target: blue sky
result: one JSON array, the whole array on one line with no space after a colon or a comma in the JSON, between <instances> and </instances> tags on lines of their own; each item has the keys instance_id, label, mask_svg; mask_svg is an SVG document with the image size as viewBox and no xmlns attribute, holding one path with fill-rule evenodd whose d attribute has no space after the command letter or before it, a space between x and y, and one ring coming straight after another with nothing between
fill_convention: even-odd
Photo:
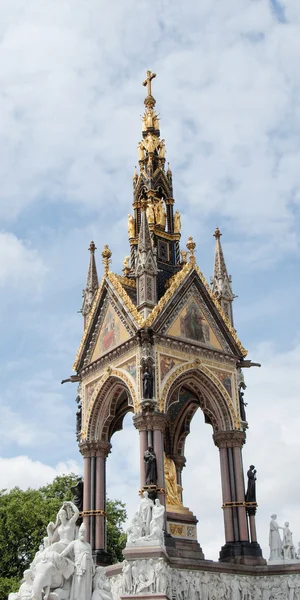
<instances>
[{"instance_id":1,"label":"blue sky","mask_svg":"<svg viewBox=\"0 0 300 600\"><path fill-rule=\"evenodd\" d=\"M59 385L70 372L82 332L81 293L86 280L89 240L95 239L99 257L103 245L108 242L113 252L113 271L121 272L123 258L127 253L127 215L131 208L133 168L137 161L137 144L141 135L144 89L141 84L148 67L158 74L153 87L173 176L176 205L182 214L182 248L191 234L197 243L197 262L208 279L212 273L214 248L213 230L219 225L228 268L233 277L235 326L251 358L264 366L246 373L249 428L244 464L256 463L260 475L258 524L261 544L266 548L269 515L276 510L281 521L289 517L296 539L300 539L298 516L299 396L300 325L299 316L300 105L299 98L300 7L298 0L275 1L255 0L152 1L150 11L148 1L116 0L112 6L100 0L3 0L1 7L0 42L0 272L1 381L0 460L1 487L40 485L58 473L82 469L74 434L76 385ZM200 519L199 538L208 558L216 557L223 535L217 450L211 445L211 430L196 414L187 448L190 464L184 475L185 501ZM125 499L131 512L137 499L127 481L130 468L137 486L137 441L128 416L124 432L115 435L113 455L109 458L110 496ZM193 490L192 480L207 478L211 481L202 492ZM128 461L120 458L126 446Z\"/></svg>"}]
</instances>

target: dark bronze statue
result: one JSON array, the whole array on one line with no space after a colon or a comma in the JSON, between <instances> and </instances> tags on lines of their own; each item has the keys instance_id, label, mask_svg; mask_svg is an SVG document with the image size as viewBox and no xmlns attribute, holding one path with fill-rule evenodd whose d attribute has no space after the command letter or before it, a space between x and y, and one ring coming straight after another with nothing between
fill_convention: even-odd
<instances>
[{"instance_id":1,"label":"dark bronze statue","mask_svg":"<svg viewBox=\"0 0 300 600\"><path fill-rule=\"evenodd\" d=\"M147 450L146 450L144 454L145 474L146 485L156 485L157 481L157 470L156 457L152 447L149 446Z\"/></svg>"},{"instance_id":2,"label":"dark bronze statue","mask_svg":"<svg viewBox=\"0 0 300 600\"><path fill-rule=\"evenodd\" d=\"M240 388L239 393L239 404L240 410L241 420L245 422L247 421L245 408L247 405L247 404L244 400L244 393Z\"/></svg>"},{"instance_id":3,"label":"dark bronze statue","mask_svg":"<svg viewBox=\"0 0 300 600\"><path fill-rule=\"evenodd\" d=\"M142 378L143 382L143 398L146 399L152 399L153 397L153 376L151 372L150 373L147 366L145 366L145 367Z\"/></svg>"},{"instance_id":4,"label":"dark bronze statue","mask_svg":"<svg viewBox=\"0 0 300 600\"><path fill-rule=\"evenodd\" d=\"M81 399L79 395L76 399L76 401L78 404L78 408L76 414L76 433L77 441L79 441L81 431L82 423L82 408Z\"/></svg>"},{"instance_id":5,"label":"dark bronze statue","mask_svg":"<svg viewBox=\"0 0 300 600\"><path fill-rule=\"evenodd\" d=\"M78 481L76 485L71 488L72 493L74 494L73 501L73 502L80 512L84 511L83 510L83 493L84 483L82 478L78 478ZM77 526L80 526L82 522L82 517L79 517L76 523Z\"/></svg>"},{"instance_id":6,"label":"dark bronze statue","mask_svg":"<svg viewBox=\"0 0 300 600\"><path fill-rule=\"evenodd\" d=\"M256 472L257 472L254 465L250 465L249 469L247 473L248 478L248 482L247 491L245 497L245 501L248 502L255 503L256 501Z\"/></svg>"}]
</instances>

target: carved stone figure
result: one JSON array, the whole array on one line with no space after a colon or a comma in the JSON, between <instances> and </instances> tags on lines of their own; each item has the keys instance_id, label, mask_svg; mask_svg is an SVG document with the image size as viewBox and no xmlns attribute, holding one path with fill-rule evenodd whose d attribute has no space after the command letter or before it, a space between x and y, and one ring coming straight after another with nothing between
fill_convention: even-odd
<instances>
[{"instance_id":1,"label":"carved stone figure","mask_svg":"<svg viewBox=\"0 0 300 600\"><path fill-rule=\"evenodd\" d=\"M239 579L237 576L233 576L231 583L231 600L240 600L241 596L240 595L240 591L241 589Z\"/></svg>"},{"instance_id":2,"label":"carved stone figure","mask_svg":"<svg viewBox=\"0 0 300 600\"><path fill-rule=\"evenodd\" d=\"M150 373L147 366L146 366L143 373L142 377L143 383L143 398L146 399L152 399L153 397L153 376L151 372Z\"/></svg>"},{"instance_id":3,"label":"carved stone figure","mask_svg":"<svg viewBox=\"0 0 300 600\"><path fill-rule=\"evenodd\" d=\"M134 217L130 214L128 214L128 237L130 238L134 238L135 236L135 222Z\"/></svg>"},{"instance_id":4,"label":"carved stone figure","mask_svg":"<svg viewBox=\"0 0 300 600\"><path fill-rule=\"evenodd\" d=\"M91 600L113 600L113 596L112 594L110 585L105 575L104 567L97 567L93 581L93 591Z\"/></svg>"},{"instance_id":5,"label":"carved stone figure","mask_svg":"<svg viewBox=\"0 0 300 600\"><path fill-rule=\"evenodd\" d=\"M132 585L132 578L131 567L130 563L126 560L124 560L123 565L122 571L123 575L124 591L125 594L129 594L131 593Z\"/></svg>"},{"instance_id":6,"label":"carved stone figure","mask_svg":"<svg viewBox=\"0 0 300 600\"><path fill-rule=\"evenodd\" d=\"M84 600L91 598L92 590L92 583L94 572L94 565L92 555L91 545L86 540L86 528L85 524L82 524L79 529L78 539L71 542L68 546L61 554L63 556L70 557L73 561L75 565L75 570L72 581L70 596L70 600Z\"/></svg>"},{"instance_id":7,"label":"carved stone figure","mask_svg":"<svg viewBox=\"0 0 300 600\"><path fill-rule=\"evenodd\" d=\"M248 502L256 502L256 472L257 472L254 465L250 465L249 469L247 473L248 480L247 493L246 491L245 501Z\"/></svg>"},{"instance_id":8,"label":"carved stone figure","mask_svg":"<svg viewBox=\"0 0 300 600\"><path fill-rule=\"evenodd\" d=\"M174 215L174 232L176 233L180 233L181 229L181 218L180 214L178 210L177 209Z\"/></svg>"},{"instance_id":9,"label":"carved stone figure","mask_svg":"<svg viewBox=\"0 0 300 600\"><path fill-rule=\"evenodd\" d=\"M139 594L143 592L149 591L150 588L152 584L152 580L151 580L142 572L139 576L139 581L137 587L137 594Z\"/></svg>"},{"instance_id":10,"label":"carved stone figure","mask_svg":"<svg viewBox=\"0 0 300 600\"><path fill-rule=\"evenodd\" d=\"M166 565L163 559L164 558L159 558L155 566L155 592L158 593L165 593L166 591L167 578L166 575Z\"/></svg>"},{"instance_id":11,"label":"carved stone figure","mask_svg":"<svg viewBox=\"0 0 300 600\"><path fill-rule=\"evenodd\" d=\"M152 447L150 445L146 451L145 451L144 455L145 473L146 485L155 485L157 481L157 470L156 457Z\"/></svg>"},{"instance_id":12,"label":"carved stone figure","mask_svg":"<svg viewBox=\"0 0 300 600\"><path fill-rule=\"evenodd\" d=\"M8 600L30 600L32 599L33 591L33 574L31 569L28 569L24 571L23 575L23 579L21 583L20 587L17 593L10 593L8 597Z\"/></svg>"},{"instance_id":13,"label":"carved stone figure","mask_svg":"<svg viewBox=\"0 0 300 600\"><path fill-rule=\"evenodd\" d=\"M155 502L154 506L152 510L152 518L150 524L150 535L154 533L153 532L154 528L157 528L162 532L164 528L164 521L165 507L161 504L159 499L156 499Z\"/></svg>"},{"instance_id":14,"label":"carved stone figure","mask_svg":"<svg viewBox=\"0 0 300 600\"><path fill-rule=\"evenodd\" d=\"M139 512L139 516L143 525L143 528L142 535L149 535L150 533L150 524L152 517L152 510L154 506L154 505L153 501L149 498L149 495L147 491L143 491L142 498L140 504ZM156 463L156 458L155 461Z\"/></svg>"},{"instance_id":15,"label":"carved stone figure","mask_svg":"<svg viewBox=\"0 0 300 600\"><path fill-rule=\"evenodd\" d=\"M61 553L75 537L75 530L76 522L79 516L79 511L73 502L64 502L62 507L57 514L55 523L51 522L48 524L47 529L48 536L51 546L51 550Z\"/></svg>"},{"instance_id":16,"label":"carved stone figure","mask_svg":"<svg viewBox=\"0 0 300 600\"><path fill-rule=\"evenodd\" d=\"M45 552L40 560L35 564L32 590L34 599L37 600L47 599L50 591L54 591L59 588L60 590L59 596L61 600L69 600L70 588L68 580L74 572L74 563L57 552L53 551L49 548Z\"/></svg>"},{"instance_id":17,"label":"carved stone figure","mask_svg":"<svg viewBox=\"0 0 300 600\"><path fill-rule=\"evenodd\" d=\"M282 557L282 543L279 531L279 529L284 529L281 527L279 527L276 521L278 515L274 514L271 517L269 537L270 555L270 561L277 560Z\"/></svg>"},{"instance_id":18,"label":"carved stone figure","mask_svg":"<svg viewBox=\"0 0 300 600\"><path fill-rule=\"evenodd\" d=\"M131 568L132 576L132 593L135 594L137 593L137 588L139 581L139 572L136 561L135 560L132 564L132 570Z\"/></svg>"},{"instance_id":19,"label":"carved stone figure","mask_svg":"<svg viewBox=\"0 0 300 600\"><path fill-rule=\"evenodd\" d=\"M165 217L165 213L163 201L164 200L160 199L155 208L155 212L156 222L157 224L162 226L165 227L166 221Z\"/></svg>"},{"instance_id":20,"label":"carved stone figure","mask_svg":"<svg viewBox=\"0 0 300 600\"><path fill-rule=\"evenodd\" d=\"M138 514L135 514L129 527L127 530L127 542L130 543L135 543L138 539L142 537L143 533L143 524Z\"/></svg>"},{"instance_id":21,"label":"carved stone figure","mask_svg":"<svg viewBox=\"0 0 300 600\"><path fill-rule=\"evenodd\" d=\"M291 560L295 558L295 551L293 542L292 537L292 533L289 528L289 522L285 522L283 530L283 541L282 545L283 551L283 555L284 559Z\"/></svg>"},{"instance_id":22,"label":"carved stone figure","mask_svg":"<svg viewBox=\"0 0 300 600\"><path fill-rule=\"evenodd\" d=\"M165 456L164 461L165 482L166 490L166 501L167 505L178 506L182 506L180 491L180 487L177 483L177 479L176 468L173 460Z\"/></svg>"}]
</instances>

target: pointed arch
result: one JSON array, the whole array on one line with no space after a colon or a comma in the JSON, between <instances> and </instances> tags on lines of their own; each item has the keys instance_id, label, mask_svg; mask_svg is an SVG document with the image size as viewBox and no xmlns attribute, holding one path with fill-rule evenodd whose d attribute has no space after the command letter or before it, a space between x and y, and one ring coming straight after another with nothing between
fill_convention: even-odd
<instances>
[{"instance_id":1,"label":"pointed arch","mask_svg":"<svg viewBox=\"0 0 300 600\"><path fill-rule=\"evenodd\" d=\"M131 378L119 369L108 369L106 374L98 385L93 395L89 408L88 422L86 428L86 441L109 441L114 433L122 428L123 419L127 412L134 412L134 408L136 404L135 390Z\"/></svg>"},{"instance_id":2,"label":"pointed arch","mask_svg":"<svg viewBox=\"0 0 300 600\"><path fill-rule=\"evenodd\" d=\"M199 407L203 411L206 422L212 425L214 434L219 431L232 430L239 427L239 421L235 413L231 398L228 393L216 377L205 365L201 365L201 361L196 360L179 366L175 369L165 383L160 400L160 409L168 415L172 415L172 434L170 438L172 445L169 449L171 454L184 455L185 440L189 432L191 420Z\"/></svg>"}]
</instances>

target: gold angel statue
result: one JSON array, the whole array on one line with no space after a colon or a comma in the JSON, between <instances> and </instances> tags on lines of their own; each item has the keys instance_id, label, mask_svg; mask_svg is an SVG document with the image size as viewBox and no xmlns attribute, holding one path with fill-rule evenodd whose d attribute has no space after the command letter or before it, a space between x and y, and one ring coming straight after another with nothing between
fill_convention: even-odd
<instances>
[{"instance_id":1,"label":"gold angel statue","mask_svg":"<svg viewBox=\"0 0 300 600\"><path fill-rule=\"evenodd\" d=\"M128 237L130 238L134 238L135 236L135 222L134 217L130 214L128 214Z\"/></svg>"},{"instance_id":2,"label":"gold angel statue","mask_svg":"<svg viewBox=\"0 0 300 600\"><path fill-rule=\"evenodd\" d=\"M165 455L164 460L165 483L166 489L166 504L173 506L182 506L181 495L181 486L177 482L176 468L173 460Z\"/></svg>"}]
</instances>

